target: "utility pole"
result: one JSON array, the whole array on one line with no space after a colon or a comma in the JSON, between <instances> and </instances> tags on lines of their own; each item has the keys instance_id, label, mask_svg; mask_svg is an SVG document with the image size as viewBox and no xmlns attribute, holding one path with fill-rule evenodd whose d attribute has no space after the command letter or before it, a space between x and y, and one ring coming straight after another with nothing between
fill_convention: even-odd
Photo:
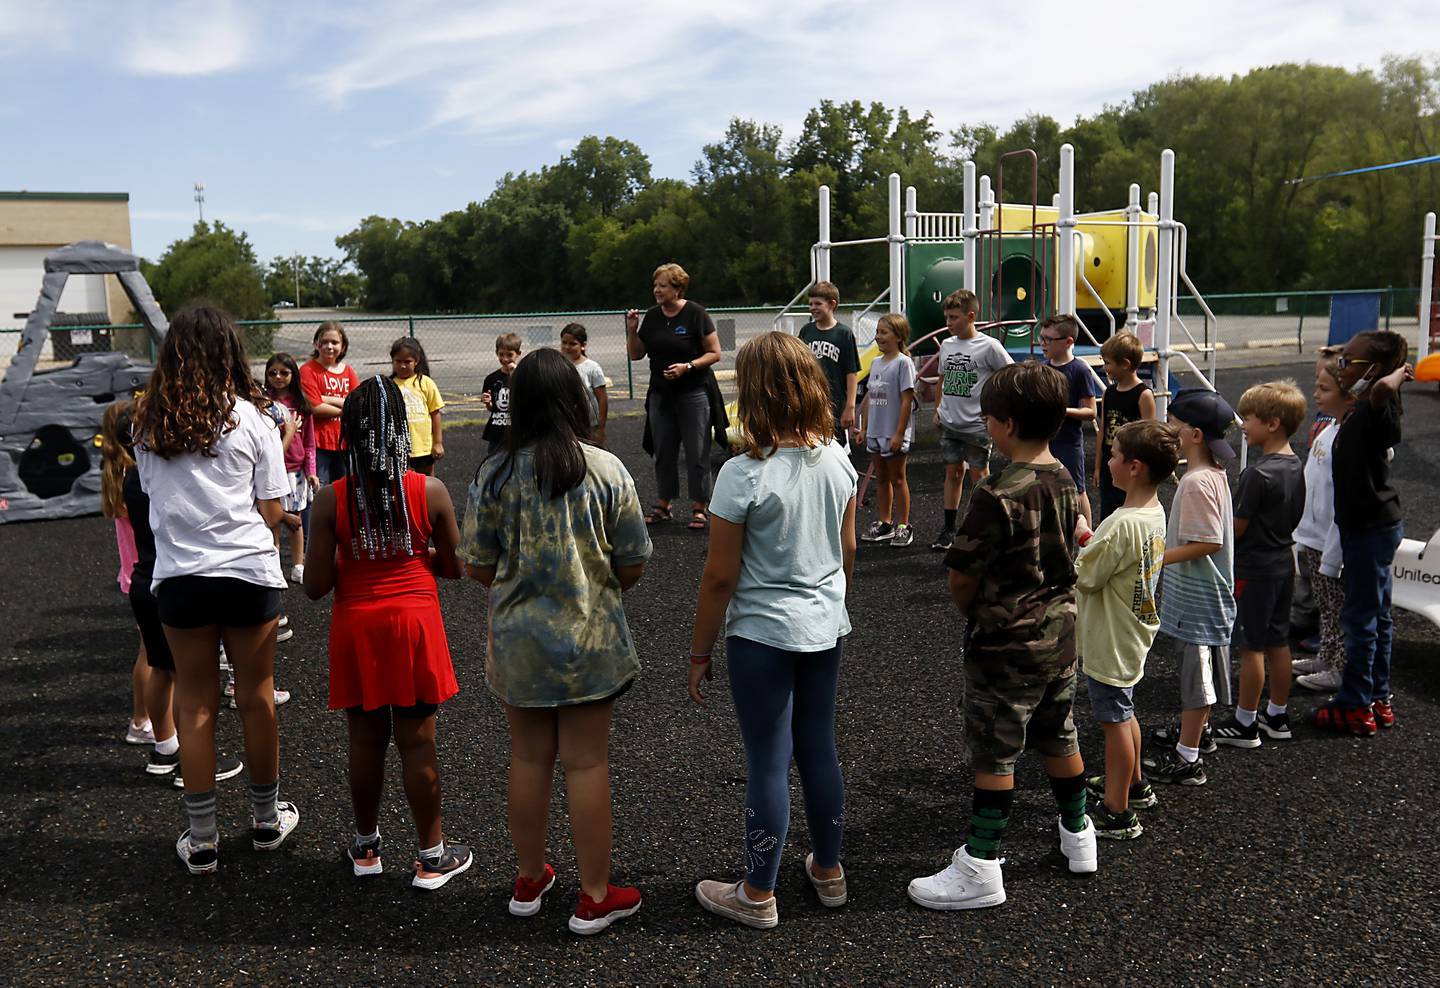
<instances>
[{"instance_id":1,"label":"utility pole","mask_svg":"<svg viewBox=\"0 0 1440 988\"><path fill-rule=\"evenodd\" d=\"M203 207L204 205L204 193L205 187L203 183L198 181L194 183L194 201L196 202L199 214L199 222L204 223Z\"/></svg>"},{"instance_id":2,"label":"utility pole","mask_svg":"<svg viewBox=\"0 0 1440 988\"><path fill-rule=\"evenodd\" d=\"M300 256L297 252L292 258L295 280L295 304L297 308L300 306Z\"/></svg>"}]
</instances>

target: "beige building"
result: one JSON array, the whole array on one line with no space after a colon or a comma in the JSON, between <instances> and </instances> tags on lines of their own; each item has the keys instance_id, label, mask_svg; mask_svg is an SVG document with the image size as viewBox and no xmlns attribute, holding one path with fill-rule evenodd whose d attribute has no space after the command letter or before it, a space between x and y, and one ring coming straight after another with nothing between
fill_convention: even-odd
<instances>
[{"instance_id":1,"label":"beige building","mask_svg":"<svg viewBox=\"0 0 1440 988\"><path fill-rule=\"evenodd\" d=\"M97 240L131 250L131 231L128 193L16 192L0 191L0 329L21 329L28 313L34 306L41 287L44 256L56 248L81 240ZM60 300L59 311L70 313L105 313L107 322L126 321L130 314L130 304L117 279L96 275L71 276Z\"/></svg>"}]
</instances>

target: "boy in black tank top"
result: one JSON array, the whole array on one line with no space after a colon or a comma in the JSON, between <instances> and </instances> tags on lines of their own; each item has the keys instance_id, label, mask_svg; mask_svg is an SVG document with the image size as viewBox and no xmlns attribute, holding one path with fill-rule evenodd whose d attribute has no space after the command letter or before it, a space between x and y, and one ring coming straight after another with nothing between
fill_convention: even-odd
<instances>
[{"instance_id":1,"label":"boy in black tank top","mask_svg":"<svg viewBox=\"0 0 1440 988\"><path fill-rule=\"evenodd\" d=\"M1108 447L1119 428L1127 423L1144 419L1154 419L1156 407L1153 391L1139 379L1138 370L1143 358L1143 346L1133 333L1121 332L1108 339L1101 347L1103 369L1113 383L1106 388L1097 420L1096 468L1092 486L1100 492L1097 524L1124 503L1126 493L1115 487L1104 465L1109 457Z\"/></svg>"}]
</instances>

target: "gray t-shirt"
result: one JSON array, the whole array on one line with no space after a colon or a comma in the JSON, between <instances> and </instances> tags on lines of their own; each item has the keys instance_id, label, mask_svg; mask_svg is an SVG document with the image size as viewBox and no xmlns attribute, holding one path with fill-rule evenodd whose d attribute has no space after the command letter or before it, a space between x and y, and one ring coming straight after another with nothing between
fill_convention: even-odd
<instances>
[{"instance_id":1,"label":"gray t-shirt","mask_svg":"<svg viewBox=\"0 0 1440 988\"><path fill-rule=\"evenodd\" d=\"M1234 518L1250 520L1244 534L1235 541L1235 577L1245 579L1287 579L1294 574L1293 533L1304 514L1305 489L1302 461L1294 454L1275 453L1261 456L1240 474L1234 497Z\"/></svg>"},{"instance_id":2,"label":"gray t-shirt","mask_svg":"<svg viewBox=\"0 0 1440 988\"><path fill-rule=\"evenodd\" d=\"M1014 361L998 340L981 334L969 339L962 339L953 335L944 340L939 346L938 369L941 380L941 396L938 409L940 423L948 431L970 435L984 435L986 431L980 412L980 397L985 382L991 373Z\"/></svg>"},{"instance_id":3,"label":"gray t-shirt","mask_svg":"<svg viewBox=\"0 0 1440 988\"><path fill-rule=\"evenodd\" d=\"M762 461L743 454L726 461L716 479L708 510L718 518L745 526L740 575L728 609L726 633L788 651L808 652L828 649L851 630L845 600L847 586L843 566L841 528L846 508L856 493L857 472L836 443L813 448L781 448Z\"/></svg>"},{"instance_id":4,"label":"gray t-shirt","mask_svg":"<svg viewBox=\"0 0 1440 988\"><path fill-rule=\"evenodd\" d=\"M891 439L898 425L905 391L914 389L916 381L915 367L910 357L902 353L889 360L879 356L872 362L867 380L867 395L866 438ZM915 415L911 414L903 439L904 443L913 441Z\"/></svg>"}]
</instances>

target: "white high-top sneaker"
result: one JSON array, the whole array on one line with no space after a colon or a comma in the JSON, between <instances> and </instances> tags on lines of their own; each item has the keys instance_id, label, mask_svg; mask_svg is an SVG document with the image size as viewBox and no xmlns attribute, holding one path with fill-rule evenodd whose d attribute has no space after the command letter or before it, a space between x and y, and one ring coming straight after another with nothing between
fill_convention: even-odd
<instances>
[{"instance_id":1,"label":"white high-top sneaker","mask_svg":"<svg viewBox=\"0 0 1440 988\"><path fill-rule=\"evenodd\" d=\"M1061 853L1067 859L1071 873L1095 873L1098 868L1098 859L1095 827L1086 816L1085 821L1085 829L1077 833L1073 833L1066 829L1061 821L1057 818L1057 829L1059 833Z\"/></svg>"},{"instance_id":2,"label":"white high-top sneaker","mask_svg":"<svg viewBox=\"0 0 1440 988\"><path fill-rule=\"evenodd\" d=\"M955 851L949 866L935 875L912 880L908 889L909 898L923 907L940 910L976 909L997 906L1005 902L1005 898L1000 860L975 859L968 853L968 848L963 845Z\"/></svg>"}]
</instances>

